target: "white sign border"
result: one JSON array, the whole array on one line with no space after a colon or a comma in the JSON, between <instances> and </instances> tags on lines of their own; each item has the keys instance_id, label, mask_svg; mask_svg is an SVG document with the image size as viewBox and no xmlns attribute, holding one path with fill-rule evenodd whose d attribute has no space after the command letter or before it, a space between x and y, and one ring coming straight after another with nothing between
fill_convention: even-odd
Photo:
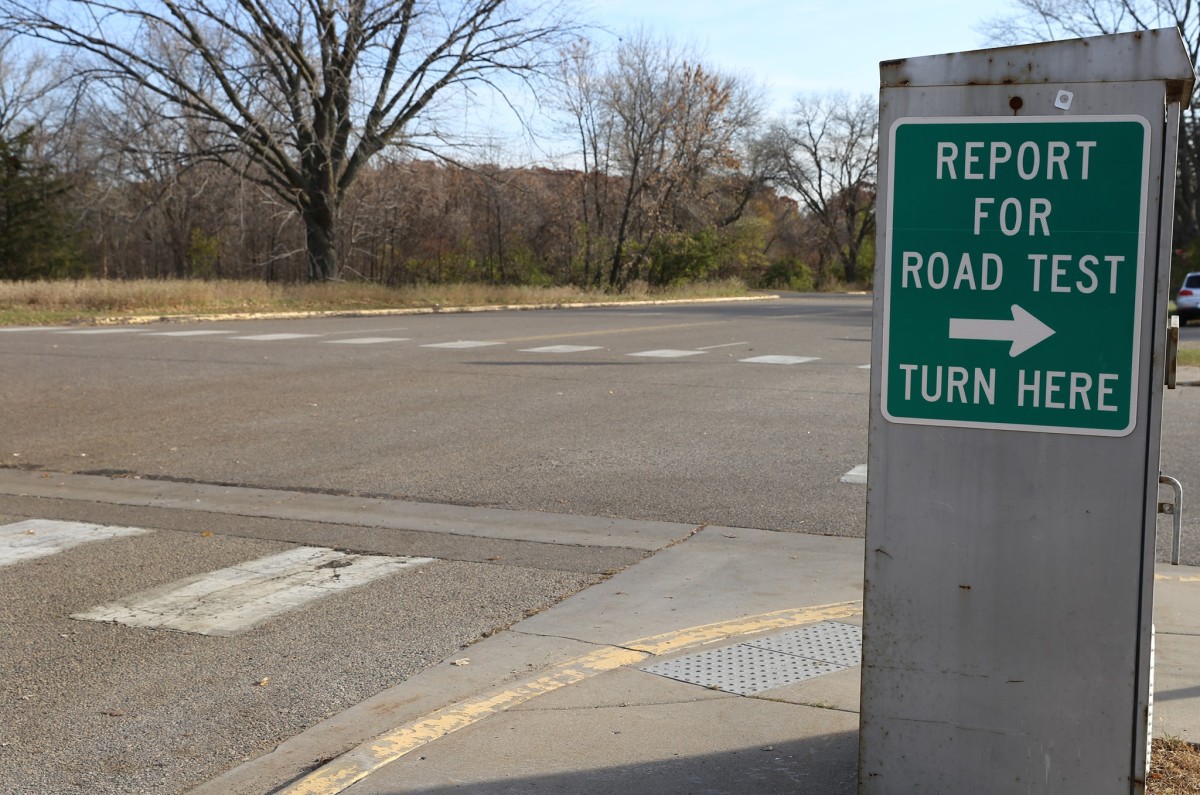
<instances>
[{"instance_id":1,"label":"white sign border","mask_svg":"<svg viewBox=\"0 0 1200 795\"><path fill-rule=\"evenodd\" d=\"M1140 365L1141 326L1150 168L1151 127L1148 118L1135 114L1113 115L994 117L975 116L953 117L902 117L893 122L889 130L887 193L887 222L886 226L883 277L883 334L880 367L880 403L882 415L886 421L898 424L940 427L953 427L1111 437L1127 437L1137 427L1138 395L1138 376ZM915 124L1020 124L1126 122L1139 122L1143 130L1142 165L1142 188L1141 192L1132 357L1130 382L1129 423L1122 429L1102 429L978 421L946 420L893 416L888 409L888 390L891 314L891 281L895 195L895 146L896 132L901 126Z\"/></svg>"}]
</instances>

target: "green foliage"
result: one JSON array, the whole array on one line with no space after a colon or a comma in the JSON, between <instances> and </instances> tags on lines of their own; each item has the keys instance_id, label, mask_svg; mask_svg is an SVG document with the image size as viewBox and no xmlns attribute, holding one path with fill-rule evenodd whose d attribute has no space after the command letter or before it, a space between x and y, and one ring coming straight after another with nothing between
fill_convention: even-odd
<instances>
[{"instance_id":1,"label":"green foliage","mask_svg":"<svg viewBox=\"0 0 1200 795\"><path fill-rule=\"evenodd\" d=\"M746 278L763 272L770 267L770 261L765 252L772 234L770 221L765 218L747 215L734 224L721 229L722 236L721 265L716 276L720 278Z\"/></svg>"},{"instance_id":2,"label":"green foliage","mask_svg":"<svg viewBox=\"0 0 1200 795\"><path fill-rule=\"evenodd\" d=\"M64 181L57 178L49 166L37 163L29 155L30 132L26 131L10 139L0 139L0 279L18 280L60 278L82 275L83 268L64 208L64 199L69 187Z\"/></svg>"},{"instance_id":3,"label":"green foliage","mask_svg":"<svg viewBox=\"0 0 1200 795\"><path fill-rule=\"evenodd\" d=\"M186 255L190 271L193 275L203 278L211 278L215 272L220 253L220 240L207 234L199 228L192 228Z\"/></svg>"},{"instance_id":4,"label":"green foliage","mask_svg":"<svg viewBox=\"0 0 1200 795\"><path fill-rule=\"evenodd\" d=\"M794 259L785 259L773 262L767 269L762 278L762 286L769 289L783 289L801 292L811 292L815 290L815 280L813 270L804 263Z\"/></svg>"},{"instance_id":5,"label":"green foliage","mask_svg":"<svg viewBox=\"0 0 1200 795\"><path fill-rule=\"evenodd\" d=\"M546 288L555 286L556 280L552 274L546 272L536 265L530 265L523 278L520 283L527 286L541 288Z\"/></svg>"},{"instance_id":6,"label":"green foliage","mask_svg":"<svg viewBox=\"0 0 1200 795\"><path fill-rule=\"evenodd\" d=\"M875 236L867 236L858 252L857 269L857 280L864 289L872 289L873 284L876 248L875 249Z\"/></svg>"},{"instance_id":7,"label":"green foliage","mask_svg":"<svg viewBox=\"0 0 1200 795\"><path fill-rule=\"evenodd\" d=\"M653 287L658 287L704 280L716 274L723 252L721 242L714 230L706 228L692 234L674 233L661 236L652 242L646 255L650 265L647 271L647 282Z\"/></svg>"}]
</instances>

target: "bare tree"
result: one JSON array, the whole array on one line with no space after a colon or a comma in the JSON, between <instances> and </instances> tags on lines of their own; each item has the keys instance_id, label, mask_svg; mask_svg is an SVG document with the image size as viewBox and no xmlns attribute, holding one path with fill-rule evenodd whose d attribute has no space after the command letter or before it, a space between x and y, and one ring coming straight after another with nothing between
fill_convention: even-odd
<instances>
[{"instance_id":1,"label":"bare tree","mask_svg":"<svg viewBox=\"0 0 1200 795\"><path fill-rule=\"evenodd\" d=\"M568 61L564 104L579 138L585 173L582 184L587 253L590 260L598 237L604 240L608 265L607 283L610 288L620 287L628 278L636 278L646 252L663 231L685 229L705 215L717 193L714 181L740 169L742 151L761 113L761 97L740 78L707 68L688 48L640 32L622 41L605 68L586 47L575 47ZM602 273L597 265L595 280L598 284Z\"/></svg>"},{"instance_id":2,"label":"bare tree","mask_svg":"<svg viewBox=\"0 0 1200 795\"><path fill-rule=\"evenodd\" d=\"M612 182L608 176L613 170L613 119L604 109L600 68L591 42L581 38L568 50L562 64L560 103L568 118L567 133L577 139L582 163L582 174L578 184L582 238L583 284L600 283L601 266L594 251L608 228L608 212Z\"/></svg>"},{"instance_id":3,"label":"bare tree","mask_svg":"<svg viewBox=\"0 0 1200 795\"><path fill-rule=\"evenodd\" d=\"M0 35L0 137L6 137L38 127L53 111L55 103L47 101L49 96L62 87L61 75L57 74L49 60L42 53L21 51L20 43L13 34Z\"/></svg>"},{"instance_id":4,"label":"bare tree","mask_svg":"<svg viewBox=\"0 0 1200 795\"><path fill-rule=\"evenodd\" d=\"M566 0L161 0L78 0L68 3L0 0L0 23L7 29L77 53L94 86L130 81L162 102L165 111L185 117L220 140L207 153L263 184L296 211L304 223L310 279L330 279L339 276L337 237L342 201L367 162L388 145L420 146L418 127L454 89L497 88L508 77L528 78L545 70L570 26L564 14Z\"/></svg>"},{"instance_id":5,"label":"bare tree","mask_svg":"<svg viewBox=\"0 0 1200 795\"><path fill-rule=\"evenodd\" d=\"M1200 4L1193 0L1014 0L1015 13L988 20L983 27L993 40L1006 44L1110 34L1120 32L1174 27L1179 31L1194 65L1200 57ZM1176 188L1175 227L1176 247L1192 249L1193 265L1200 265L1200 202L1200 112L1195 94L1189 109L1184 112L1181 134Z\"/></svg>"},{"instance_id":6,"label":"bare tree","mask_svg":"<svg viewBox=\"0 0 1200 795\"><path fill-rule=\"evenodd\" d=\"M878 116L875 101L867 95L854 100L843 94L799 97L790 116L772 127L762 143L768 173L773 183L798 197L803 208L820 230L818 273L822 273L829 262L841 264L846 282L857 281L859 259L866 243L873 237L875 228L874 207L876 184Z\"/></svg>"}]
</instances>

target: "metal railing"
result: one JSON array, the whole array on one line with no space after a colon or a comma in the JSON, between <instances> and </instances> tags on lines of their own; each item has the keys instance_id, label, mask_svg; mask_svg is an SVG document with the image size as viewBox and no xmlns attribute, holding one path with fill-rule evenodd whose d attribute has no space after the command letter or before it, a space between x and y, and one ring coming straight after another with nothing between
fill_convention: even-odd
<instances>
[{"instance_id":1,"label":"metal railing","mask_svg":"<svg viewBox=\"0 0 1200 795\"><path fill-rule=\"evenodd\" d=\"M1183 489L1180 481L1172 477L1160 474L1159 483L1171 486L1174 493L1174 502L1158 502L1158 512L1172 515L1173 523L1172 550L1171 563L1179 566L1181 555L1182 527L1183 495Z\"/></svg>"}]
</instances>

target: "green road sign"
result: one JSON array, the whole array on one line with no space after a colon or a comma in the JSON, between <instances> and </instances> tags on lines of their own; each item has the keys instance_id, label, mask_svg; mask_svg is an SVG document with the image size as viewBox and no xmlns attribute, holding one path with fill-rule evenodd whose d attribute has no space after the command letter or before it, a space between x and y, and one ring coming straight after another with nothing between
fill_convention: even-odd
<instances>
[{"instance_id":1,"label":"green road sign","mask_svg":"<svg viewBox=\"0 0 1200 795\"><path fill-rule=\"evenodd\" d=\"M1149 171L1149 123L1139 116L1023 118L901 119L892 126L883 300L882 411L891 422L1112 436L1126 436L1135 426L1146 203Z\"/></svg>"}]
</instances>

